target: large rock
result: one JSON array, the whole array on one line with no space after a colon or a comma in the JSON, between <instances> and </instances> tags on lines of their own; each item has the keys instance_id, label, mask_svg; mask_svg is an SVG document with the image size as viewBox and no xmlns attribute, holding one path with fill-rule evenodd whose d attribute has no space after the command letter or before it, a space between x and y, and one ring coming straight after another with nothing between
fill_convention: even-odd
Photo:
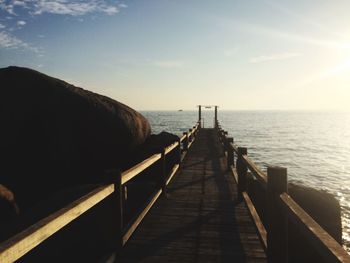
<instances>
[{"instance_id":1,"label":"large rock","mask_svg":"<svg viewBox=\"0 0 350 263\"><path fill-rule=\"evenodd\" d=\"M0 140L2 155L0 170L0 182L14 193L20 209L23 209L51 195L55 191L76 185L100 183L103 179L103 170L108 169L122 167L133 151L144 142L151 132L149 123L142 115L125 105L107 97L82 89L30 69L14 67L0 69L1 96L0 109L0 119L1 123Z\"/></svg>"}]
</instances>

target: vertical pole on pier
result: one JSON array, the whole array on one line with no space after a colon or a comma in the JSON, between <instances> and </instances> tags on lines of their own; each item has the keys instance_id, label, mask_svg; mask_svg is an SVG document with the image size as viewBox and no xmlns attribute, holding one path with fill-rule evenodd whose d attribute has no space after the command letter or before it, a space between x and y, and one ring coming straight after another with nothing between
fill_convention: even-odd
<instances>
[{"instance_id":1,"label":"vertical pole on pier","mask_svg":"<svg viewBox=\"0 0 350 263\"><path fill-rule=\"evenodd\" d=\"M217 128L218 124L217 114L217 110L218 106L215 106L215 115L214 124L214 128Z\"/></svg>"},{"instance_id":2,"label":"vertical pole on pier","mask_svg":"<svg viewBox=\"0 0 350 263\"><path fill-rule=\"evenodd\" d=\"M162 191L162 195L166 195L166 162L165 148L162 148L161 152L160 169L160 184Z\"/></svg>"},{"instance_id":3,"label":"vertical pole on pier","mask_svg":"<svg viewBox=\"0 0 350 263\"><path fill-rule=\"evenodd\" d=\"M279 203L279 196L284 192L288 192L287 179L287 169L280 167L267 167L267 202L268 224L267 247L267 255L269 263L284 263L288 262L288 223L287 216L283 214L280 208Z\"/></svg>"},{"instance_id":4,"label":"vertical pole on pier","mask_svg":"<svg viewBox=\"0 0 350 263\"><path fill-rule=\"evenodd\" d=\"M238 176L238 187L237 185L238 191L238 200L241 201L243 200L243 196L242 193L247 190L247 167L243 159L243 155L247 155L247 148L243 147L238 147L238 154L236 164L236 168Z\"/></svg>"},{"instance_id":5,"label":"vertical pole on pier","mask_svg":"<svg viewBox=\"0 0 350 263\"><path fill-rule=\"evenodd\" d=\"M198 119L199 125L201 128L201 123L202 119L201 114L201 105L198 105L199 109L198 114Z\"/></svg>"},{"instance_id":6,"label":"vertical pole on pier","mask_svg":"<svg viewBox=\"0 0 350 263\"><path fill-rule=\"evenodd\" d=\"M234 164L233 148L231 144L232 143L233 145L233 138L231 137L227 137L226 140L227 154L228 152L227 159L227 167L230 172L231 166L231 165L235 165Z\"/></svg>"},{"instance_id":7,"label":"vertical pole on pier","mask_svg":"<svg viewBox=\"0 0 350 263\"><path fill-rule=\"evenodd\" d=\"M189 133L185 132L182 134L186 136L183 142L183 147L184 151L186 151L187 153L189 144L188 134Z\"/></svg>"},{"instance_id":8,"label":"vertical pole on pier","mask_svg":"<svg viewBox=\"0 0 350 263\"><path fill-rule=\"evenodd\" d=\"M189 142L192 142L193 138L192 129L189 129L188 138L189 138Z\"/></svg>"}]
</instances>

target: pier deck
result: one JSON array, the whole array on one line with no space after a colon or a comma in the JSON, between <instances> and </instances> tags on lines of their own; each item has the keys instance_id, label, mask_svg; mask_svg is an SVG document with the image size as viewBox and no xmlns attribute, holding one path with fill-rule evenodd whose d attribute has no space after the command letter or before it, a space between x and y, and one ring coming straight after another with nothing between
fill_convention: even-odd
<instances>
[{"instance_id":1,"label":"pier deck","mask_svg":"<svg viewBox=\"0 0 350 263\"><path fill-rule=\"evenodd\" d=\"M237 187L231 173L227 173L226 159L222 148L214 129L201 129L196 140L181 165L180 169L168 186L166 194L158 200L127 243L117 261L122 262L266 262L266 257L253 222L250 217L244 202L237 202Z\"/></svg>"}]
</instances>

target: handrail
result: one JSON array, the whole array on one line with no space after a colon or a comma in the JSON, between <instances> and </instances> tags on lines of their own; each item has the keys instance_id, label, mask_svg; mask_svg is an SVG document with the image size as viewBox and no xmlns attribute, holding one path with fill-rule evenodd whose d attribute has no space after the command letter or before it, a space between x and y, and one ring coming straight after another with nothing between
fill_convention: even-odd
<instances>
[{"instance_id":1,"label":"handrail","mask_svg":"<svg viewBox=\"0 0 350 263\"><path fill-rule=\"evenodd\" d=\"M238 147L232 143L230 143L230 145L235 153L238 154Z\"/></svg>"},{"instance_id":2,"label":"handrail","mask_svg":"<svg viewBox=\"0 0 350 263\"><path fill-rule=\"evenodd\" d=\"M243 192L243 197L246 204L249 210L251 217L255 224L256 228L259 233L259 237L261 242L263 246L264 251L267 251L267 233L266 229L263 224L256 210L254 205L249 196L247 192Z\"/></svg>"},{"instance_id":3,"label":"handrail","mask_svg":"<svg viewBox=\"0 0 350 263\"><path fill-rule=\"evenodd\" d=\"M169 174L165 174L164 166L165 168L166 155L182 146L178 143L184 144L189 137L188 135L184 135L176 142L164 148L163 153L158 153L153 155L118 175L119 181L115 184L111 184L97 188L61 209L43 219L16 235L1 243L0 244L0 263L16 261L65 226L88 210L92 208L97 204L113 193L117 193L122 204L121 193L122 189L121 187L158 161L162 161L161 172L162 186L146 205L146 207L136 216L136 220L131 225L119 230L125 234L121 236L120 244L124 245L147 213L154 204L169 183L172 178L179 168L179 164L182 160L180 155L177 161L178 163L174 165ZM197 122L190 134L192 141L187 144L185 151L192 145L194 138L200 127ZM119 206L119 212L122 223L122 205ZM181 156L181 150L177 151Z\"/></svg>"},{"instance_id":4,"label":"handrail","mask_svg":"<svg viewBox=\"0 0 350 263\"><path fill-rule=\"evenodd\" d=\"M162 193L162 189L159 189L152 197L151 199L143 210L138 214L136 218L132 223L131 225L127 227L124 234L122 238L122 245L124 246L127 242L133 233L146 215L153 205L157 200L161 194Z\"/></svg>"},{"instance_id":5,"label":"handrail","mask_svg":"<svg viewBox=\"0 0 350 263\"><path fill-rule=\"evenodd\" d=\"M123 185L135 177L143 171L159 160L160 160L161 156L160 152L159 154L155 154L139 163L127 170L123 172L122 173L122 182L121 180L122 185Z\"/></svg>"},{"instance_id":6,"label":"handrail","mask_svg":"<svg viewBox=\"0 0 350 263\"><path fill-rule=\"evenodd\" d=\"M242 193L243 197L243 199L250 213L250 215L255 224L256 228L259 233L259 237L261 242L263 246L264 251L267 251L267 232L256 210L256 209L247 192L246 191ZM230 167L229 167L233 175L236 184L238 184L238 175L236 169L232 164Z\"/></svg>"},{"instance_id":7,"label":"handrail","mask_svg":"<svg viewBox=\"0 0 350 263\"><path fill-rule=\"evenodd\" d=\"M110 195L114 192L114 184L99 187L63 208L41 220L23 231L4 242L0 244L0 262L14 262L55 233L75 219Z\"/></svg>"},{"instance_id":8,"label":"handrail","mask_svg":"<svg viewBox=\"0 0 350 263\"><path fill-rule=\"evenodd\" d=\"M168 154L169 153L179 145L179 142L178 141L174 143L165 148L165 154Z\"/></svg>"},{"instance_id":9,"label":"handrail","mask_svg":"<svg viewBox=\"0 0 350 263\"><path fill-rule=\"evenodd\" d=\"M311 243L311 244L323 257L328 262L343 262L350 263L350 256L340 244L333 238L306 212L286 193L287 185L287 176L285 168L275 167L269 167L267 175L247 156L247 148L236 147L231 141L234 139L226 136L229 134L221 129L221 125L217 121L216 126L220 140L225 148L227 160L228 169L233 175L238 186L238 196L239 200L244 200L250 212L252 218L258 230L263 247L267 247L268 262L277 263L287 262L287 254L285 250L289 246L285 245L288 241L287 234L287 225L284 219L288 217L301 231ZM268 200L267 207L269 232L266 233L265 227L259 228L261 225L261 221L249 197L247 190L247 169L252 173L260 184L267 192ZM234 153L238 155L236 167L234 165ZM279 205L275 203L277 193L278 195Z\"/></svg>"},{"instance_id":10,"label":"handrail","mask_svg":"<svg viewBox=\"0 0 350 263\"><path fill-rule=\"evenodd\" d=\"M294 224L301 230L300 232L305 235L305 237L311 240L311 243L323 257L328 262L343 262L350 263L350 256L337 241L324 230L316 221L295 202L287 193L282 193L280 196L280 202L285 212Z\"/></svg>"},{"instance_id":11,"label":"handrail","mask_svg":"<svg viewBox=\"0 0 350 263\"><path fill-rule=\"evenodd\" d=\"M266 188L267 180L267 175L261 171L257 165L246 155L243 155L242 157L249 170L250 170L262 185L262 186Z\"/></svg>"},{"instance_id":12,"label":"handrail","mask_svg":"<svg viewBox=\"0 0 350 263\"><path fill-rule=\"evenodd\" d=\"M188 136L184 135L180 138L180 142L183 142L186 138Z\"/></svg>"}]
</instances>

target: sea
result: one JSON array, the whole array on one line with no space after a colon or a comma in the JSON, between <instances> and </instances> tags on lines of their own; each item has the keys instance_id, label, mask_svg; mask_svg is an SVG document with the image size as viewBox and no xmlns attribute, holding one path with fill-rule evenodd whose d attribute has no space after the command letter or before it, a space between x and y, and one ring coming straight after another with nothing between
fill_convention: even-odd
<instances>
[{"instance_id":1,"label":"sea","mask_svg":"<svg viewBox=\"0 0 350 263\"><path fill-rule=\"evenodd\" d=\"M342 210L343 244L350 254L350 112L328 111L226 111L218 109L218 119L223 129L228 131L230 137L234 137L235 145L248 147L248 154L262 170L266 170L267 165L275 165L286 167L288 171L288 180L318 189L326 190L331 193L339 200ZM165 131L180 135L196 124L198 120L198 111L182 111L146 111L140 112L150 121L153 134ZM202 110L202 125L207 128L214 127L214 113L212 109Z\"/></svg>"}]
</instances>

